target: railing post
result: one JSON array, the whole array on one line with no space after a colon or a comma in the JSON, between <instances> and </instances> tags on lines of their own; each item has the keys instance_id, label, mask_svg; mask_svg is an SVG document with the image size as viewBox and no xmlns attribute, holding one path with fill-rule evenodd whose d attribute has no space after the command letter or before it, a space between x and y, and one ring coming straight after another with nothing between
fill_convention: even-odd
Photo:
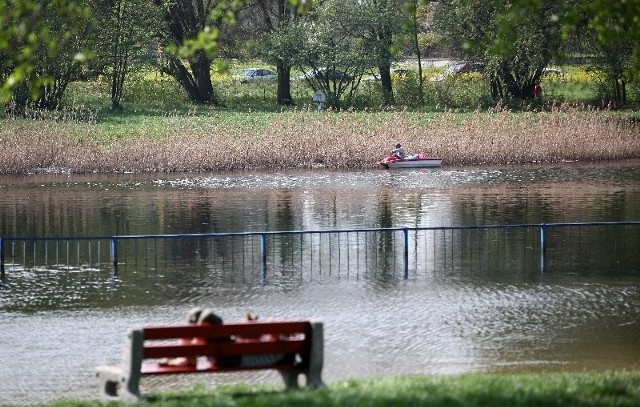
<instances>
[{"instance_id":1,"label":"railing post","mask_svg":"<svg viewBox=\"0 0 640 407\"><path fill-rule=\"evenodd\" d=\"M261 254L262 258L261 273L261 281L263 284L266 280L267 276L267 235L263 233L262 235L261 233Z\"/></svg>"},{"instance_id":2,"label":"railing post","mask_svg":"<svg viewBox=\"0 0 640 407\"><path fill-rule=\"evenodd\" d=\"M4 279L5 277L5 257L4 246L4 242L2 237L0 237L0 278Z\"/></svg>"},{"instance_id":3,"label":"railing post","mask_svg":"<svg viewBox=\"0 0 640 407\"><path fill-rule=\"evenodd\" d=\"M113 274L114 278L118 273L117 267L118 269L118 245L117 238L112 236L110 244L111 248L111 262Z\"/></svg>"},{"instance_id":4,"label":"railing post","mask_svg":"<svg viewBox=\"0 0 640 407\"><path fill-rule=\"evenodd\" d=\"M546 225L544 223L540 225L540 272L545 274L546 270L546 238L545 233L546 229Z\"/></svg>"},{"instance_id":5,"label":"railing post","mask_svg":"<svg viewBox=\"0 0 640 407\"><path fill-rule=\"evenodd\" d=\"M404 237L404 251L403 255L404 265L404 279L408 279L409 270L408 261L408 229L404 227L403 231Z\"/></svg>"}]
</instances>

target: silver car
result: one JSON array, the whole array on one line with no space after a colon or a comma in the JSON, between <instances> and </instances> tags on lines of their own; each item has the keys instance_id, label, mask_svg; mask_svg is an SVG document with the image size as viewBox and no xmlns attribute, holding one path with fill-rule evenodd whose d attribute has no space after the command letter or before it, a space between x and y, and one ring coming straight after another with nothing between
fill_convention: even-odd
<instances>
[{"instance_id":1,"label":"silver car","mask_svg":"<svg viewBox=\"0 0 640 407\"><path fill-rule=\"evenodd\" d=\"M242 70L238 73L238 77L241 83L253 82L257 81L277 79L277 74L271 70L263 68L247 68Z\"/></svg>"}]
</instances>

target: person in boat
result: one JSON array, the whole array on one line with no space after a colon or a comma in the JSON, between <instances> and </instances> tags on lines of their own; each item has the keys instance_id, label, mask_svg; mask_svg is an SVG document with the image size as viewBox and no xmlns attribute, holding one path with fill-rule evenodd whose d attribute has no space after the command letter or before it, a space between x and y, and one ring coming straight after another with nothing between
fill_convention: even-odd
<instances>
[{"instance_id":1,"label":"person in boat","mask_svg":"<svg viewBox=\"0 0 640 407\"><path fill-rule=\"evenodd\" d=\"M405 148L399 143L397 143L391 153L397 157L401 159L405 159L407 157L407 153Z\"/></svg>"}]
</instances>

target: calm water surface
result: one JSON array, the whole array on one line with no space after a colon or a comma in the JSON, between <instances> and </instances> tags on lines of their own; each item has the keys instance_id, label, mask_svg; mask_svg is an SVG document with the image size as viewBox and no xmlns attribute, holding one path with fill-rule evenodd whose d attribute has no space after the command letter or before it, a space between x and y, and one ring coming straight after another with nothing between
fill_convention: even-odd
<instances>
[{"instance_id":1,"label":"calm water surface","mask_svg":"<svg viewBox=\"0 0 640 407\"><path fill-rule=\"evenodd\" d=\"M192 305L212 306L227 320L240 319L248 310L266 316L319 319L325 322L325 381L330 382L344 379L407 374L456 374L474 372L508 372L640 369L640 273L616 274L553 274L529 276L456 275L434 273L409 280L356 278L324 280L299 284L276 280L264 285L247 282L213 284L193 270L182 270L181 278L154 285L154 277L140 273L115 281L99 273L34 272L7 276L0 286L0 356L6 362L0 365L0 403L28 404L72 397L95 398L98 391L92 378L95 365L120 362L127 328L135 325L179 323ZM558 222L640 220L640 161L613 164L440 169L432 170L334 172L327 170L188 175L36 175L0 178L0 236L101 236L131 234L218 232ZM248 374L211 375L192 378L212 385L240 380L278 383L279 378L272 372ZM184 386L193 379L146 379L142 387L150 390ZM135 299L120 294L123 285L140 285Z\"/></svg>"}]
</instances>

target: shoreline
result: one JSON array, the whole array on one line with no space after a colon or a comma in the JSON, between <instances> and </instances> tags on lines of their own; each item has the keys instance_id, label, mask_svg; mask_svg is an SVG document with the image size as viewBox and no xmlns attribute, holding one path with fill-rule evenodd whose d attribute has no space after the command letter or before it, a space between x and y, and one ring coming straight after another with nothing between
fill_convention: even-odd
<instances>
[{"instance_id":1,"label":"shoreline","mask_svg":"<svg viewBox=\"0 0 640 407\"><path fill-rule=\"evenodd\" d=\"M62 168L36 168L20 172L0 173L0 178L7 178L25 176L84 176L88 177L95 176L133 176L178 175L189 174L193 175L214 174L231 174L275 171L353 171L364 170L394 172L413 171L418 170L426 172L441 169L462 170L466 168L484 168L488 169L518 167L524 168L537 167L546 167L551 168L561 166L593 168L599 166L606 167L610 166L623 167L640 167L640 158L629 158L593 161L583 161L579 160L551 162L534 162L491 164L448 164L444 162L440 167L426 168L415 168L385 169L377 163L355 168L342 167L338 168L331 168L321 165L295 165L264 168L260 167L231 170L219 170L173 171L151 170L137 172L133 171L90 171L78 172Z\"/></svg>"},{"instance_id":2,"label":"shoreline","mask_svg":"<svg viewBox=\"0 0 640 407\"><path fill-rule=\"evenodd\" d=\"M51 172L83 174L108 173L192 173L323 168L333 170L373 169L398 141L411 153L421 152L428 156L442 158L444 167L507 165L536 165L552 163L607 162L640 158L640 124L630 120L614 119L600 112L569 111L545 114L500 112L494 113L479 112L468 114L445 113L437 116L400 113L385 115L357 115L349 113L331 115L297 112L269 116L261 123L217 121L211 118L178 118L159 123L153 130L147 122L137 127L123 123L114 130L113 124L86 124L14 120L0 122L0 174L21 174L37 172Z\"/></svg>"}]
</instances>

